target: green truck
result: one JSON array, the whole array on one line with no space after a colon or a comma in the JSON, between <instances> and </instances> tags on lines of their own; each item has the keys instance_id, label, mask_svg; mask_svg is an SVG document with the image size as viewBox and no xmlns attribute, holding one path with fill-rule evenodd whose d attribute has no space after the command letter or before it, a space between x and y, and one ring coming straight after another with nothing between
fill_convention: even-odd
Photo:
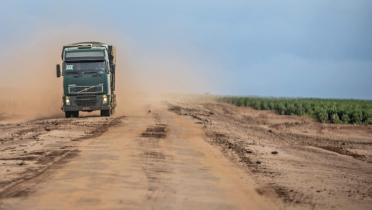
<instances>
[{"instance_id":1,"label":"green truck","mask_svg":"<svg viewBox=\"0 0 372 210\"><path fill-rule=\"evenodd\" d=\"M63 76L63 104L62 109L65 113L65 118L75 117L79 117L79 111L90 112L99 110L102 117L103 116L110 116L113 112L116 106L115 83L115 64L116 57L114 48L112 45L99 42L80 42L78 43L74 43L63 46L62 53L62 65L58 64L56 66L56 71L57 77Z\"/></svg>"}]
</instances>

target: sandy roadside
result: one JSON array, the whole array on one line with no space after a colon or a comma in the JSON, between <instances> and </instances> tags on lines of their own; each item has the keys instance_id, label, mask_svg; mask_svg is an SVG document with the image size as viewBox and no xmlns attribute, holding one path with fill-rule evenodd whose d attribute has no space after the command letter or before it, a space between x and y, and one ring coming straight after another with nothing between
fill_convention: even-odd
<instances>
[{"instance_id":1,"label":"sandy roadside","mask_svg":"<svg viewBox=\"0 0 372 210\"><path fill-rule=\"evenodd\" d=\"M253 176L256 181L260 186L256 192L269 196L276 194L285 203L283 209L296 209L300 208L313 209L369 209L372 205L372 126L337 125L321 124L304 117L292 116L281 116L268 111L258 111L248 108L241 108L226 104L211 102L192 102L188 101L171 106L170 110L180 115L193 118L195 122L202 125L210 143L219 147L224 154L247 170L248 174Z\"/></svg>"}]
</instances>

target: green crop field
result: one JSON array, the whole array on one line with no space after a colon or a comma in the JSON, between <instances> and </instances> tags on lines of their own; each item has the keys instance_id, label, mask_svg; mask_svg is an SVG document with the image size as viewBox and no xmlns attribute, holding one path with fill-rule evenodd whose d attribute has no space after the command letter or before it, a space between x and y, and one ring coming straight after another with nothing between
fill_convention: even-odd
<instances>
[{"instance_id":1,"label":"green crop field","mask_svg":"<svg viewBox=\"0 0 372 210\"><path fill-rule=\"evenodd\" d=\"M307 99L285 98L272 98L250 97L222 97L218 100L233 104L237 106L247 106L259 110L272 110L281 115L306 115L312 117L318 121L324 123L333 123L356 124L372 124L372 101L366 100L357 100L335 99L315 99L311 98Z\"/></svg>"}]
</instances>

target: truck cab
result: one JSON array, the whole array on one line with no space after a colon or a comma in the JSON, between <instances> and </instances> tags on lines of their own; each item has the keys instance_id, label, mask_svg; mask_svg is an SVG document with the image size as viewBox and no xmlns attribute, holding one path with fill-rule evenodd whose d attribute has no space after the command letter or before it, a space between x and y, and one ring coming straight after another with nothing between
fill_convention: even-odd
<instances>
[{"instance_id":1,"label":"truck cab","mask_svg":"<svg viewBox=\"0 0 372 210\"><path fill-rule=\"evenodd\" d=\"M84 112L100 111L101 116L110 116L116 108L115 81L115 51L112 45L99 42L80 42L63 46L61 58L62 58L62 64L57 64L56 69L57 78L63 76L63 95L62 100L63 102L62 109L65 113L66 118L73 117L79 117L79 112L83 111Z\"/></svg>"}]
</instances>

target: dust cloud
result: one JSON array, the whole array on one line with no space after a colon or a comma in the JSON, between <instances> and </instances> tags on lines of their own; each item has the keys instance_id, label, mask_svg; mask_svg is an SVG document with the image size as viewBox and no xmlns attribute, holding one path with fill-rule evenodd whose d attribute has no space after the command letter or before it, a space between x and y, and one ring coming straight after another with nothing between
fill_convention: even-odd
<instances>
[{"instance_id":1,"label":"dust cloud","mask_svg":"<svg viewBox=\"0 0 372 210\"><path fill-rule=\"evenodd\" d=\"M64 116L60 109L62 104L62 78L56 78L55 65L61 62L60 54L62 45L73 42L94 40L111 43L117 47L117 67L116 88L118 103L117 113L122 114L134 113L146 104L154 104L161 101L166 95L173 94L206 93L211 86L205 65L186 55L165 50L151 51L142 46L138 46L129 42L124 38L110 34L110 36L99 34L95 31L83 30L86 32L73 35L54 31L40 32L27 40L17 44L3 56L0 57L1 68L0 87L0 119L10 119L15 118L28 119Z\"/></svg>"},{"instance_id":2,"label":"dust cloud","mask_svg":"<svg viewBox=\"0 0 372 210\"><path fill-rule=\"evenodd\" d=\"M55 65L58 58L52 47L49 47L48 43L31 42L25 45L19 46L12 50L0 60L1 65L0 92L1 96L0 101L0 117L5 118L25 118L29 119L56 116L60 114L59 110L60 106L61 83L56 79L55 72Z\"/></svg>"},{"instance_id":3,"label":"dust cloud","mask_svg":"<svg viewBox=\"0 0 372 210\"><path fill-rule=\"evenodd\" d=\"M132 113L138 110L142 110L143 106L150 104L155 107L164 100L176 95L185 94L203 94L208 92L212 86L212 82L208 80L207 72L198 65L195 64L196 60L186 59L188 56L167 52L156 52L158 53L147 52L146 56L128 53L119 54L118 67L118 76L119 80L117 83L118 93L118 112Z\"/></svg>"}]
</instances>

